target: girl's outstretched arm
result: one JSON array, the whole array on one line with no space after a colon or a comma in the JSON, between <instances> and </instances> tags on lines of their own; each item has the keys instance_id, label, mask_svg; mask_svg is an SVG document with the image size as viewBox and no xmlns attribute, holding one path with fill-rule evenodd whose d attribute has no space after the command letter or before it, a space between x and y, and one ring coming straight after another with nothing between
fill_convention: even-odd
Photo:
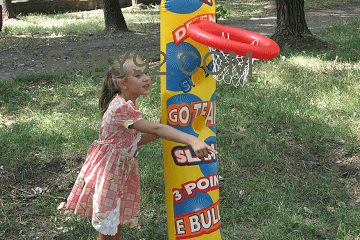
<instances>
[{"instance_id":1,"label":"girl's outstretched arm","mask_svg":"<svg viewBox=\"0 0 360 240\"><path fill-rule=\"evenodd\" d=\"M217 151L199 139L189 134L180 131L170 126L158 123L156 123L143 119L133 123L132 128L140 132L152 134L156 136L167 140L184 144L190 145L196 154L198 158L202 158L206 157L212 153L217 154Z\"/></svg>"},{"instance_id":2,"label":"girl's outstretched arm","mask_svg":"<svg viewBox=\"0 0 360 240\"><path fill-rule=\"evenodd\" d=\"M141 138L139 142L138 141L138 146L140 146L146 144L155 140L159 138L160 137L152 134L146 133L142 133L141 136Z\"/></svg>"}]
</instances>

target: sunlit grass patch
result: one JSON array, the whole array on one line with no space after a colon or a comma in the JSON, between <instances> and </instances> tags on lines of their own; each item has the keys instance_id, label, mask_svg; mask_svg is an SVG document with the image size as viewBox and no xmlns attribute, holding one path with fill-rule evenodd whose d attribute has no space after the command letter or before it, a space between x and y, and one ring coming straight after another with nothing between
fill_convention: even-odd
<instances>
[{"instance_id":1,"label":"sunlit grass patch","mask_svg":"<svg viewBox=\"0 0 360 240\"><path fill-rule=\"evenodd\" d=\"M4 22L3 30L1 34L4 34L12 36L17 35L22 35L36 37L44 36L49 37L60 37L68 35L74 35L87 33L91 33L104 30L105 26L104 15L103 10L95 10L89 11L58 14L32 14L25 16L19 16L17 20L13 19ZM159 8L154 7L147 10L123 10L124 17L129 29L133 30L146 32L151 30L151 24L160 24L160 13Z\"/></svg>"},{"instance_id":2,"label":"sunlit grass patch","mask_svg":"<svg viewBox=\"0 0 360 240\"><path fill-rule=\"evenodd\" d=\"M129 29L134 29L138 31L145 32L149 32L153 30L154 26L159 25L160 23L160 10L159 6L155 6L144 10L136 10L138 9L125 10L123 11L124 17L127 23Z\"/></svg>"},{"instance_id":3,"label":"sunlit grass patch","mask_svg":"<svg viewBox=\"0 0 360 240\"><path fill-rule=\"evenodd\" d=\"M221 5L225 7L229 12L229 16L227 16L227 19L234 20L242 20L257 17L255 18L270 16L276 16L276 5L275 1L265 0L251 0L237 1L221 0L217 0L216 3ZM356 0L325 0L321 1L315 0L309 0L304 2L305 11L310 11L316 9L320 7L336 5L353 2Z\"/></svg>"},{"instance_id":4,"label":"sunlit grass patch","mask_svg":"<svg viewBox=\"0 0 360 240\"><path fill-rule=\"evenodd\" d=\"M259 0L251 1L235 1L217 0L216 3L222 5L228 12L229 16L227 16L227 19L231 20L235 20L248 19L251 17L260 17L265 16L270 13L269 12L263 11L258 11L261 9L270 4L271 2L270 0L266 1Z\"/></svg>"},{"instance_id":5,"label":"sunlit grass patch","mask_svg":"<svg viewBox=\"0 0 360 240\"><path fill-rule=\"evenodd\" d=\"M74 13L54 14L31 14L27 16L19 16L17 20L10 20L5 22L4 27L4 32L10 35L24 35L29 34L32 36L48 36L52 37L76 34L89 31L92 32L101 30L105 28L103 13L101 10L93 10L95 11L90 11Z\"/></svg>"},{"instance_id":6,"label":"sunlit grass patch","mask_svg":"<svg viewBox=\"0 0 360 240\"><path fill-rule=\"evenodd\" d=\"M263 79L264 88L276 90L280 88L284 94L277 99L272 99L273 103L279 101L285 104L282 108L288 106L292 113L296 115L301 114L306 117L311 109L313 117L315 112L317 116L327 120L330 125L341 125L345 126L356 119L359 109L359 99L360 95L359 86L359 63L339 62L335 64L331 61L302 54L297 54L281 59L274 60L275 68L271 64L265 63L260 66L261 70L257 69L256 76ZM340 111L349 122L344 124L344 118L338 119ZM293 104L299 104L296 108ZM304 108L304 104L309 105ZM270 71L270 68L274 70L277 71Z\"/></svg>"},{"instance_id":7,"label":"sunlit grass patch","mask_svg":"<svg viewBox=\"0 0 360 240\"><path fill-rule=\"evenodd\" d=\"M330 6L344 4L354 2L356 2L356 0L321 0L323 1L316 0L309 0L304 2L306 11L307 10L313 10L319 8L319 7Z\"/></svg>"},{"instance_id":8,"label":"sunlit grass patch","mask_svg":"<svg viewBox=\"0 0 360 240\"><path fill-rule=\"evenodd\" d=\"M359 63L360 51L358 51L359 47L358 40L360 37L360 30L359 26L360 22L360 18L354 18L347 21L339 22L329 26L321 28L314 32L315 36L323 40L327 41L336 45L336 46L333 50L325 52L324 55L325 59L330 60L330 59L344 62L349 61L353 63Z\"/></svg>"}]
</instances>

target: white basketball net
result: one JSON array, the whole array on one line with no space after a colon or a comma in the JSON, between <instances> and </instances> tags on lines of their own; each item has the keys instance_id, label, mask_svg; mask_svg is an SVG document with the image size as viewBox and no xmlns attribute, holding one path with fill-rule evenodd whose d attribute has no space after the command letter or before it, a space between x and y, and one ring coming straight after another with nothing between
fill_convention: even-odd
<instances>
[{"instance_id":1,"label":"white basketball net","mask_svg":"<svg viewBox=\"0 0 360 240\"><path fill-rule=\"evenodd\" d=\"M252 65L255 60L257 60L251 57L246 57L238 55L234 55L236 56L235 60L234 58L230 59L231 58L229 53L209 47L210 52L216 51L223 56L223 58L216 54L212 54L213 60L213 68L212 72L216 73L220 71L222 72L212 76L218 81L224 82L227 84L231 84L235 87L240 86L238 85L244 86L247 82L247 78L249 73L250 65L250 60ZM225 38L230 39L228 32L226 37L224 31L221 37ZM257 39L250 45L258 45ZM230 71L230 64L232 64L232 71ZM222 67L224 69L221 71ZM229 62L232 61L232 63Z\"/></svg>"}]
</instances>

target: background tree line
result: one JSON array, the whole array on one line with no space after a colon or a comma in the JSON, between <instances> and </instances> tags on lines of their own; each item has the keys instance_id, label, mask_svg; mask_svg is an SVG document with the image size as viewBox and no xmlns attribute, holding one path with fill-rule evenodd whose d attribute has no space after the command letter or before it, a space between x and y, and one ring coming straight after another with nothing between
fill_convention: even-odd
<instances>
[{"instance_id":1,"label":"background tree line","mask_svg":"<svg viewBox=\"0 0 360 240\"><path fill-rule=\"evenodd\" d=\"M308 28L305 17L304 0L276 0L277 18L277 26L274 34L271 38L275 40L281 47L287 45L293 48L296 47L297 43L307 41L309 45L315 41L321 41L316 39L315 39ZM125 19L121 10L121 6L120 2L125 3L124 1L131 1L129 0L102 0L105 23L105 31L111 32L124 31L128 31L128 28ZM2 6L2 15L0 25L0 31L1 31L3 20L2 22L3 17L8 18L15 18L12 8L11 0L0 0L1 8ZM137 6L141 0L131 0L132 6ZM328 47L326 43L323 43L324 47Z\"/></svg>"}]
</instances>

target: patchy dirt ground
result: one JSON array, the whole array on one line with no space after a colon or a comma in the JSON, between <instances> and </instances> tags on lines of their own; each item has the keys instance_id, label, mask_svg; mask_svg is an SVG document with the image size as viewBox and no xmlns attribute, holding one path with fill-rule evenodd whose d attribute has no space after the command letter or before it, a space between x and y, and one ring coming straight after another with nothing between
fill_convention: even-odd
<instances>
[{"instance_id":1,"label":"patchy dirt ground","mask_svg":"<svg viewBox=\"0 0 360 240\"><path fill-rule=\"evenodd\" d=\"M93 34L68 36L60 38L53 38L49 39L41 38L36 38L29 42L24 41L21 37L17 38L9 38L7 43L6 50L0 53L0 79L5 80L9 80L16 75L20 74L39 73L48 73L48 61L51 51L61 52L64 57L63 62L68 69L76 51L80 52L86 66L91 66L92 54L95 51L102 51L107 53L111 58L116 54L122 54L128 51L140 51L153 52L159 49L159 31L155 33L145 33L129 32L113 34L105 34L101 32ZM53 62L60 59L53 55ZM76 64L81 63L77 60Z\"/></svg>"},{"instance_id":2,"label":"patchy dirt ground","mask_svg":"<svg viewBox=\"0 0 360 240\"><path fill-rule=\"evenodd\" d=\"M160 49L160 27L156 26L151 33L129 32L113 34L105 34L101 32L93 34L70 36L59 38L31 38L30 42L28 36L21 36L9 38L6 37L3 41L5 42L3 49L0 53L0 80L10 80L15 76L20 74L39 73L48 73L48 63L49 51L60 51L64 56L63 62L65 66L69 67L76 51L80 51L86 65L91 67L92 52L97 51L103 51L107 53L111 56L115 53L122 54L127 51L140 51L153 52ZM329 7L306 13L306 17L309 28L312 29L360 15L360 1L349 4ZM259 33L268 36L273 35L276 25L276 13L273 8L273 16L264 18L253 18L249 20L237 21L219 20L220 24L244 29ZM10 22L15 20L6 20Z\"/></svg>"}]
</instances>

